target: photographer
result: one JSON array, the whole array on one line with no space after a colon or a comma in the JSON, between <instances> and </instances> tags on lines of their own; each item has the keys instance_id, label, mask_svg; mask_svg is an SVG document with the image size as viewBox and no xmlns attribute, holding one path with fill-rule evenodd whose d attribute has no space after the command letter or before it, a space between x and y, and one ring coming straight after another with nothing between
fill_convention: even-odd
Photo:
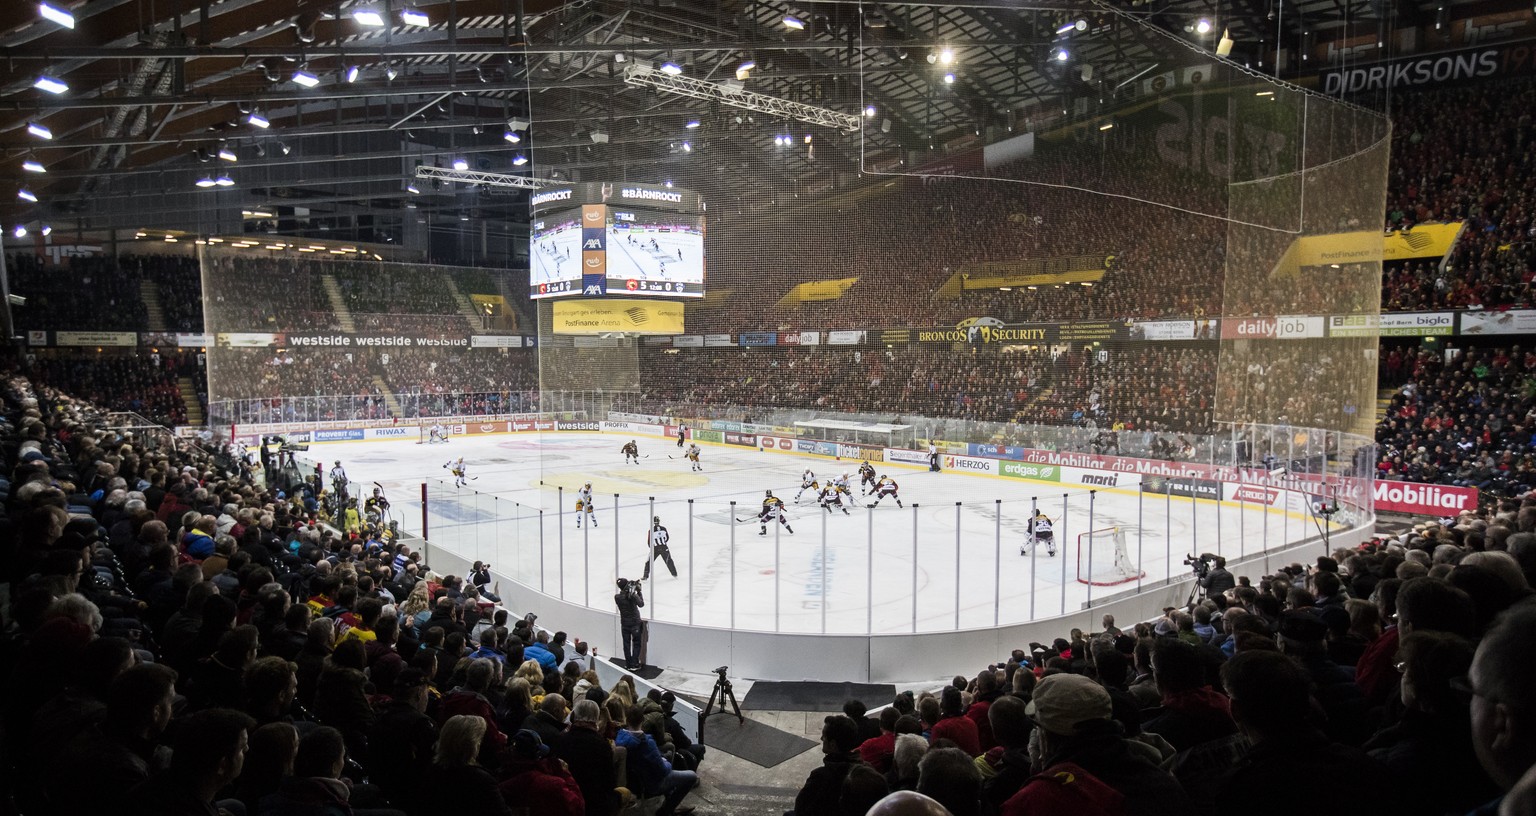
<instances>
[{"instance_id":1,"label":"photographer","mask_svg":"<svg viewBox=\"0 0 1536 816\"><path fill-rule=\"evenodd\" d=\"M1220 594L1236 586L1236 581L1233 575L1225 569L1226 561L1225 557L1202 554L1201 559L1209 562L1213 565L1199 581L1208 596Z\"/></svg>"},{"instance_id":2,"label":"photographer","mask_svg":"<svg viewBox=\"0 0 1536 816\"><path fill-rule=\"evenodd\" d=\"M622 646L626 669L634 670L641 667L638 655L641 649L643 629L643 622L639 610L645 605L640 582L619 578L616 583L618 590L613 599L620 615Z\"/></svg>"}]
</instances>

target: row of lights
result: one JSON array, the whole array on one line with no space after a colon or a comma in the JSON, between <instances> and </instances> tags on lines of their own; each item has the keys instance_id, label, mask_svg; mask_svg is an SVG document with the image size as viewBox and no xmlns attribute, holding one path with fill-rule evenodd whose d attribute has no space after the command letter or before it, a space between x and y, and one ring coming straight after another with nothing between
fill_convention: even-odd
<instances>
[{"instance_id":1,"label":"row of lights","mask_svg":"<svg viewBox=\"0 0 1536 816\"><path fill-rule=\"evenodd\" d=\"M30 233L25 224L18 223L12 230L12 235L17 238L24 238ZM49 236L54 229L49 224L41 224L38 231L41 236Z\"/></svg>"}]
</instances>

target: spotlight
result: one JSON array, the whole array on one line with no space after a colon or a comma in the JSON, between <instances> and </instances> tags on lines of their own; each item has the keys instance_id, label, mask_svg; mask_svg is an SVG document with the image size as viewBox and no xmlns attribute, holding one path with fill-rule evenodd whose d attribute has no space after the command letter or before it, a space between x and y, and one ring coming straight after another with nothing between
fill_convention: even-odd
<instances>
[{"instance_id":1,"label":"spotlight","mask_svg":"<svg viewBox=\"0 0 1536 816\"><path fill-rule=\"evenodd\" d=\"M51 225L44 224L41 228L40 232L44 237L51 235L52 229Z\"/></svg>"},{"instance_id":2,"label":"spotlight","mask_svg":"<svg viewBox=\"0 0 1536 816\"><path fill-rule=\"evenodd\" d=\"M18 238L24 238L29 233L24 225L19 224L14 228L13 235Z\"/></svg>"},{"instance_id":3,"label":"spotlight","mask_svg":"<svg viewBox=\"0 0 1536 816\"><path fill-rule=\"evenodd\" d=\"M468 163L463 157L458 157L453 160L452 166L454 170L463 171L468 170Z\"/></svg>"},{"instance_id":4,"label":"spotlight","mask_svg":"<svg viewBox=\"0 0 1536 816\"><path fill-rule=\"evenodd\" d=\"M225 187L233 186L235 182L228 175L220 175L215 181L216 186Z\"/></svg>"},{"instance_id":5,"label":"spotlight","mask_svg":"<svg viewBox=\"0 0 1536 816\"><path fill-rule=\"evenodd\" d=\"M665 180L663 183L665 188L672 188L674 183L670 180Z\"/></svg>"},{"instance_id":6,"label":"spotlight","mask_svg":"<svg viewBox=\"0 0 1536 816\"><path fill-rule=\"evenodd\" d=\"M53 135L50 129L45 126L34 122L27 123L27 129L30 134L40 139L49 140L53 139Z\"/></svg>"},{"instance_id":7,"label":"spotlight","mask_svg":"<svg viewBox=\"0 0 1536 816\"><path fill-rule=\"evenodd\" d=\"M38 12L40 16L65 28L74 29L76 25L75 17L69 12L51 5L46 2L40 2L38 6Z\"/></svg>"},{"instance_id":8,"label":"spotlight","mask_svg":"<svg viewBox=\"0 0 1536 816\"><path fill-rule=\"evenodd\" d=\"M696 120L689 120L685 125L685 129L697 129L701 125L700 121L695 119Z\"/></svg>"},{"instance_id":9,"label":"spotlight","mask_svg":"<svg viewBox=\"0 0 1536 816\"><path fill-rule=\"evenodd\" d=\"M221 147L216 156L223 161L232 162L238 162L238 156L233 151L226 147Z\"/></svg>"},{"instance_id":10,"label":"spotlight","mask_svg":"<svg viewBox=\"0 0 1536 816\"><path fill-rule=\"evenodd\" d=\"M345 73L345 78L347 83L355 83L360 74L360 66L353 65L346 68Z\"/></svg>"},{"instance_id":11,"label":"spotlight","mask_svg":"<svg viewBox=\"0 0 1536 816\"><path fill-rule=\"evenodd\" d=\"M270 127L270 121L258 112L252 111L247 117L247 123L255 127L262 129L266 129Z\"/></svg>"},{"instance_id":12,"label":"spotlight","mask_svg":"<svg viewBox=\"0 0 1536 816\"><path fill-rule=\"evenodd\" d=\"M868 105L864 110L864 114L866 118L872 118L877 115L877 111L875 105Z\"/></svg>"},{"instance_id":13,"label":"spotlight","mask_svg":"<svg viewBox=\"0 0 1536 816\"><path fill-rule=\"evenodd\" d=\"M305 87L314 87L318 85L320 81L318 77L304 70L300 70L293 73L291 80L295 83Z\"/></svg>"},{"instance_id":14,"label":"spotlight","mask_svg":"<svg viewBox=\"0 0 1536 816\"><path fill-rule=\"evenodd\" d=\"M199 179L195 182L195 186L201 188L207 188L215 186L216 182L214 178L206 176Z\"/></svg>"},{"instance_id":15,"label":"spotlight","mask_svg":"<svg viewBox=\"0 0 1536 816\"><path fill-rule=\"evenodd\" d=\"M382 15L376 9L368 8L353 9L352 16L359 24L375 27L381 27L385 25L385 21Z\"/></svg>"},{"instance_id":16,"label":"spotlight","mask_svg":"<svg viewBox=\"0 0 1536 816\"><path fill-rule=\"evenodd\" d=\"M69 90L69 86L64 81L44 75L40 75L33 83L33 87L56 95L65 93Z\"/></svg>"},{"instance_id":17,"label":"spotlight","mask_svg":"<svg viewBox=\"0 0 1536 816\"><path fill-rule=\"evenodd\" d=\"M948 47L944 47L938 54L938 60L941 65L951 65L954 61L954 53L952 49Z\"/></svg>"},{"instance_id":18,"label":"spotlight","mask_svg":"<svg viewBox=\"0 0 1536 816\"><path fill-rule=\"evenodd\" d=\"M947 84L953 84L955 80L955 75L952 73L946 73L944 76L944 82Z\"/></svg>"},{"instance_id":19,"label":"spotlight","mask_svg":"<svg viewBox=\"0 0 1536 816\"><path fill-rule=\"evenodd\" d=\"M520 153L513 157L512 164L515 166L522 166L529 162L528 161L527 157Z\"/></svg>"},{"instance_id":20,"label":"spotlight","mask_svg":"<svg viewBox=\"0 0 1536 816\"><path fill-rule=\"evenodd\" d=\"M513 117L507 120L506 125L507 129L514 131L526 131L531 125L531 121Z\"/></svg>"},{"instance_id":21,"label":"spotlight","mask_svg":"<svg viewBox=\"0 0 1536 816\"><path fill-rule=\"evenodd\" d=\"M405 8L400 11L400 17L403 24L408 25L422 27L426 27L430 25L430 21L427 15L423 12L419 10L411 8Z\"/></svg>"},{"instance_id":22,"label":"spotlight","mask_svg":"<svg viewBox=\"0 0 1536 816\"><path fill-rule=\"evenodd\" d=\"M387 80L392 81L398 76L398 72L391 62L391 64L387 65L385 73Z\"/></svg>"},{"instance_id":23,"label":"spotlight","mask_svg":"<svg viewBox=\"0 0 1536 816\"><path fill-rule=\"evenodd\" d=\"M812 143L813 138L812 134L805 134L803 140L806 145Z\"/></svg>"},{"instance_id":24,"label":"spotlight","mask_svg":"<svg viewBox=\"0 0 1536 816\"><path fill-rule=\"evenodd\" d=\"M1223 33L1218 43L1216 50L1217 55L1223 57L1229 57L1235 44L1234 40L1230 37L1230 33L1229 29L1224 29ZM1305 50L1301 53L1304 61L1307 57L1307 53Z\"/></svg>"},{"instance_id":25,"label":"spotlight","mask_svg":"<svg viewBox=\"0 0 1536 816\"><path fill-rule=\"evenodd\" d=\"M23 188L18 191L17 196L20 199L29 202L34 203L38 202L38 198L30 190Z\"/></svg>"},{"instance_id":26,"label":"spotlight","mask_svg":"<svg viewBox=\"0 0 1536 816\"><path fill-rule=\"evenodd\" d=\"M278 148L281 154L285 156L289 155L291 151L291 147L285 143L280 141L278 143Z\"/></svg>"},{"instance_id":27,"label":"spotlight","mask_svg":"<svg viewBox=\"0 0 1536 816\"><path fill-rule=\"evenodd\" d=\"M1106 123L1097 128L1101 131L1106 131L1112 129L1115 125L1112 123Z\"/></svg>"},{"instance_id":28,"label":"spotlight","mask_svg":"<svg viewBox=\"0 0 1536 816\"><path fill-rule=\"evenodd\" d=\"M1053 55L1054 59L1059 62L1065 62L1070 58L1070 54L1066 48L1058 48Z\"/></svg>"},{"instance_id":29,"label":"spotlight","mask_svg":"<svg viewBox=\"0 0 1536 816\"><path fill-rule=\"evenodd\" d=\"M1202 36L1208 34L1212 30L1213 25L1210 19L1201 17L1195 24L1195 31Z\"/></svg>"},{"instance_id":30,"label":"spotlight","mask_svg":"<svg viewBox=\"0 0 1536 816\"><path fill-rule=\"evenodd\" d=\"M414 195L420 193L419 188L413 183L408 183L405 188L406 191Z\"/></svg>"},{"instance_id":31,"label":"spotlight","mask_svg":"<svg viewBox=\"0 0 1536 816\"><path fill-rule=\"evenodd\" d=\"M795 16L787 15L781 20L784 26L793 30L805 30L805 22Z\"/></svg>"},{"instance_id":32,"label":"spotlight","mask_svg":"<svg viewBox=\"0 0 1536 816\"><path fill-rule=\"evenodd\" d=\"M681 143L681 147L682 151L686 153L692 151L691 144L686 141Z\"/></svg>"},{"instance_id":33,"label":"spotlight","mask_svg":"<svg viewBox=\"0 0 1536 816\"><path fill-rule=\"evenodd\" d=\"M735 76L738 81L745 81L750 77L750 72L756 68L756 61L748 59L739 64L735 71Z\"/></svg>"},{"instance_id":34,"label":"spotlight","mask_svg":"<svg viewBox=\"0 0 1536 816\"><path fill-rule=\"evenodd\" d=\"M1068 22L1057 28L1055 32L1057 36L1069 33L1075 30L1076 26L1076 22Z\"/></svg>"},{"instance_id":35,"label":"spotlight","mask_svg":"<svg viewBox=\"0 0 1536 816\"><path fill-rule=\"evenodd\" d=\"M679 75L684 72L681 67L672 62L667 62L662 65L659 70L665 74L673 76Z\"/></svg>"},{"instance_id":36,"label":"spotlight","mask_svg":"<svg viewBox=\"0 0 1536 816\"><path fill-rule=\"evenodd\" d=\"M23 160L22 169L29 172L38 173L46 173L46 168L40 163L32 159Z\"/></svg>"},{"instance_id":37,"label":"spotlight","mask_svg":"<svg viewBox=\"0 0 1536 816\"><path fill-rule=\"evenodd\" d=\"M512 144L516 144L521 141L521 137L515 132L511 130L506 130L504 133L504 140Z\"/></svg>"}]
</instances>

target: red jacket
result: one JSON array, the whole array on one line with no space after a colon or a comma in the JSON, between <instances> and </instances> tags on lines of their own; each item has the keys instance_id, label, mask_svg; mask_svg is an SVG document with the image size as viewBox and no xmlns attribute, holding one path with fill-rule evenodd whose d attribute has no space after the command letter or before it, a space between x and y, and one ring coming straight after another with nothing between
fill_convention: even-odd
<instances>
[{"instance_id":1,"label":"red jacket","mask_svg":"<svg viewBox=\"0 0 1536 816\"><path fill-rule=\"evenodd\" d=\"M578 783L556 758L532 759L521 756L509 756L504 761L505 777L499 787L507 803L514 807L526 807L529 813L544 816L584 816L586 811L584 798Z\"/></svg>"},{"instance_id":2,"label":"red jacket","mask_svg":"<svg viewBox=\"0 0 1536 816\"><path fill-rule=\"evenodd\" d=\"M858 751L861 759L881 773L885 773L890 769L894 756L894 748L897 734L886 732L878 736L866 740L859 746Z\"/></svg>"},{"instance_id":3,"label":"red jacket","mask_svg":"<svg viewBox=\"0 0 1536 816\"><path fill-rule=\"evenodd\" d=\"M1394 626L1383 631L1381 635L1367 646L1356 666L1355 683L1373 705L1384 702L1390 695L1392 689L1401 679L1394 667L1399 643L1398 629Z\"/></svg>"},{"instance_id":4,"label":"red jacket","mask_svg":"<svg viewBox=\"0 0 1536 816\"><path fill-rule=\"evenodd\" d=\"M493 755L506 747L508 737L498 729L493 708L484 696L464 688L460 688L442 697L439 709L439 727L452 716L463 714L481 717L486 723L486 734L482 744L484 752Z\"/></svg>"}]
</instances>

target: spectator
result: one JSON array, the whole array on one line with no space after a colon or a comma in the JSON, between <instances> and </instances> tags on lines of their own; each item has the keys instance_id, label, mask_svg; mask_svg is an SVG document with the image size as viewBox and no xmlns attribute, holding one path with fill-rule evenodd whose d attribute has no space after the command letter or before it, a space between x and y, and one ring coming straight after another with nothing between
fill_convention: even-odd
<instances>
[{"instance_id":1,"label":"spectator","mask_svg":"<svg viewBox=\"0 0 1536 816\"><path fill-rule=\"evenodd\" d=\"M219 792L239 777L248 743L248 732L254 723L243 713L226 709L209 709L189 716L178 728L170 767L128 791L122 802L123 812L137 816L203 816L215 810L214 801Z\"/></svg>"},{"instance_id":2,"label":"spectator","mask_svg":"<svg viewBox=\"0 0 1536 816\"><path fill-rule=\"evenodd\" d=\"M59 757L49 767L47 788L51 802L61 813L102 813L112 809L123 793L165 768L167 759L156 746L170 721L175 700L175 673L167 667L155 664L145 664L126 670L113 681L108 693L104 721L77 732ZM90 774L75 773L80 768L90 768Z\"/></svg>"},{"instance_id":3,"label":"spectator","mask_svg":"<svg viewBox=\"0 0 1536 816\"><path fill-rule=\"evenodd\" d=\"M1530 717L1528 692L1534 682L1531 673L1536 667L1536 658L1531 648L1536 642L1536 602L1526 601L1510 609L1493 626L1478 646L1465 682L1472 696L1470 714L1474 750L1483 769L1499 789L1509 792L1536 766L1536 745L1526 724ZM1479 815L1505 812L1499 809L1500 796L1472 812Z\"/></svg>"},{"instance_id":4,"label":"spectator","mask_svg":"<svg viewBox=\"0 0 1536 816\"><path fill-rule=\"evenodd\" d=\"M1143 730L1162 736L1177 750L1183 751L1209 741L1219 739L1235 732L1236 726L1231 717L1227 698L1205 683L1205 660L1199 648L1175 639L1161 639L1153 648L1152 660L1154 673L1161 696L1162 708L1142 725Z\"/></svg>"},{"instance_id":5,"label":"spectator","mask_svg":"<svg viewBox=\"0 0 1536 816\"><path fill-rule=\"evenodd\" d=\"M838 801L844 780L854 766L862 764L858 756L859 732L858 724L844 714L825 717L821 737L822 765L811 772L797 794L793 812L795 816L839 816Z\"/></svg>"},{"instance_id":6,"label":"spectator","mask_svg":"<svg viewBox=\"0 0 1536 816\"><path fill-rule=\"evenodd\" d=\"M425 713L430 698L429 677L421 668L405 668L397 677L389 701L379 709L368 739L370 776L390 801L409 813L417 813L431 804L430 791L424 790L417 779L421 769L431 764L438 735L437 724Z\"/></svg>"},{"instance_id":7,"label":"spectator","mask_svg":"<svg viewBox=\"0 0 1536 816\"><path fill-rule=\"evenodd\" d=\"M512 812L497 785L495 778L478 763L477 757L483 753L481 742L487 732L487 723L482 717L461 714L448 717L441 729L431 770L427 777L430 787L423 795L428 798L434 811L441 812L488 814L492 816L512 816Z\"/></svg>"},{"instance_id":8,"label":"spectator","mask_svg":"<svg viewBox=\"0 0 1536 816\"><path fill-rule=\"evenodd\" d=\"M962 705L961 691L951 685L943 690L940 705L940 715L937 721L933 723L930 740L948 739L968 756L973 757L982 754L976 722L965 715Z\"/></svg>"},{"instance_id":9,"label":"spectator","mask_svg":"<svg viewBox=\"0 0 1536 816\"><path fill-rule=\"evenodd\" d=\"M617 788L613 747L599 731L600 709L597 703L590 700L580 700L572 707L570 728L555 751L555 756L564 762L581 790L586 816L615 816L621 801Z\"/></svg>"},{"instance_id":10,"label":"spectator","mask_svg":"<svg viewBox=\"0 0 1536 816\"><path fill-rule=\"evenodd\" d=\"M642 730L643 713L637 705L630 705L625 711L626 727L618 733L616 744L626 749L627 779L635 793L642 798L653 795L664 796L664 801L656 812L657 816L686 816L694 811L691 806L681 806L681 802L698 783L695 772L675 770L661 754L654 740Z\"/></svg>"},{"instance_id":11,"label":"spectator","mask_svg":"<svg viewBox=\"0 0 1536 816\"><path fill-rule=\"evenodd\" d=\"M561 760L550 757L550 748L544 744L537 732L523 728L513 735L508 756L503 768L504 778L500 786L504 798L528 808L530 813L549 814L553 816L582 816L586 811L581 788Z\"/></svg>"}]
</instances>

